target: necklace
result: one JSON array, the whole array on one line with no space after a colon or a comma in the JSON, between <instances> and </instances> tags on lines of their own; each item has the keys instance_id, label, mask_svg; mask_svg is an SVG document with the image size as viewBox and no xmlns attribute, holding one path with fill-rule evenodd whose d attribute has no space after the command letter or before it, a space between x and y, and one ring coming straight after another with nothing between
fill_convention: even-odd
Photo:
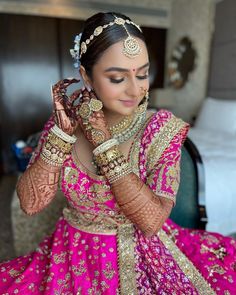
<instances>
[{"instance_id":1,"label":"necklace","mask_svg":"<svg viewBox=\"0 0 236 295\"><path fill-rule=\"evenodd\" d=\"M146 116L147 104L146 102L139 106L133 115L126 116L124 119L117 124L114 125L108 128L113 138L117 139L119 143L122 143L130 139L140 128L143 124L145 120Z\"/></svg>"},{"instance_id":2,"label":"necklace","mask_svg":"<svg viewBox=\"0 0 236 295\"><path fill-rule=\"evenodd\" d=\"M133 115L126 116L125 118L118 123L110 127L109 128L110 134L111 132L112 137L118 140L119 144L125 142L138 132L143 125L145 121L146 117L147 106L147 102L145 102L139 106ZM97 175L101 175L100 169L96 163L95 158L94 156L92 162L92 163L96 169L96 173Z\"/></svg>"}]
</instances>

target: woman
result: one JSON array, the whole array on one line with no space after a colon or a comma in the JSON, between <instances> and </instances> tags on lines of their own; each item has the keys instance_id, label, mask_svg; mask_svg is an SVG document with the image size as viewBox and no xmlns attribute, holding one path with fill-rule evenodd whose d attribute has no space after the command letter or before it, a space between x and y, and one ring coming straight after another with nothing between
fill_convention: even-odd
<instances>
[{"instance_id":1,"label":"woman","mask_svg":"<svg viewBox=\"0 0 236 295\"><path fill-rule=\"evenodd\" d=\"M72 52L84 82L85 88L74 92L70 97L66 94L67 87L78 80L66 79L51 87L54 104L53 116L46 125L37 150L28 168L16 185L22 208L27 214L35 214L47 206L53 198L59 185L68 201L68 207L64 209L53 234L45 239L34 252L0 265L0 294L19 294L22 290L26 294L199 294L235 294L236 286L236 243L232 239L200 231L182 229L167 218L174 204L179 182L179 167L181 146L187 134L188 125L165 110L154 113L146 112L149 83L148 78L149 61L147 50L140 28L127 17L118 13L99 13L86 20L83 33L75 39L75 48Z\"/></svg>"}]
</instances>

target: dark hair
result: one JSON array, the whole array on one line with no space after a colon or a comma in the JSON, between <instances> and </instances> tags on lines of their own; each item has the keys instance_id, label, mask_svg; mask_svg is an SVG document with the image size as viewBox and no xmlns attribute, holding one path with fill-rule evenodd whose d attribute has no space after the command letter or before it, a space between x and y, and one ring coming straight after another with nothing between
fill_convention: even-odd
<instances>
[{"instance_id":1,"label":"dark hair","mask_svg":"<svg viewBox=\"0 0 236 295\"><path fill-rule=\"evenodd\" d=\"M114 44L127 37L127 33L122 25L114 25L106 28L99 36L95 37L89 44L86 52L82 55L80 59L81 65L83 65L88 75L92 79L92 69L105 50ZM105 25L114 20L114 16L119 17L125 20L131 20L130 18L120 13L113 12L109 12L105 13L100 12L87 19L85 22L80 43L84 41L90 37L93 33L96 27ZM126 23L125 26L128 31L130 35L137 37L144 41L145 41L144 37L137 27L131 24Z\"/></svg>"}]
</instances>

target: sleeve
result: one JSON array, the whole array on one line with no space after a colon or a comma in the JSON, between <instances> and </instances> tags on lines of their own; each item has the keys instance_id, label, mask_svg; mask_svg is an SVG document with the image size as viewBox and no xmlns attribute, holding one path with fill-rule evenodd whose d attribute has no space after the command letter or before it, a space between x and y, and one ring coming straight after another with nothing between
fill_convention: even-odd
<instances>
[{"instance_id":1,"label":"sleeve","mask_svg":"<svg viewBox=\"0 0 236 295\"><path fill-rule=\"evenodd\" d=\"M53 118L54 117L50 117L48 121L45 124L40 136L37 147L35 149L33 152L29 162L28 167L32 165L39 157L42 150L44 144L48 135L49 131L53 126L55 124Z\"/></svg>"},{"instance_id":2,"label":"sleeve","mask_svg":"<svg viewBox=\"0 0 236 295\"><path fill-rule=\"evenodd\" d=\"M175 203L180 181L180 168L181 152L181 148L183 143L186 138L189 127L186 123L181 120L179 126L171 140L168 140L168 136L164 137L162 143L164 144L158 147L158 141L153 143L151 150L150 148L149 160L151 156L153 164L148 166L147 173L147 183L152 190L160 197L164 197L170 199ZM157 152L152 153L152 150L156 150ZM165 150L161 153L162 148ZM165 145L167 146L165 149Z\"/></svg>"}]
</instances>

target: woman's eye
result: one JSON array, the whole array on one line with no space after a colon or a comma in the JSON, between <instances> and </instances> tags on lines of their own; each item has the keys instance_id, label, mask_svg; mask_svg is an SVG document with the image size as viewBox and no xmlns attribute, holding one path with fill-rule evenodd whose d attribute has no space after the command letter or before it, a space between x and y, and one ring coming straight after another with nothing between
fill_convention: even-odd
<instances>
[{"instance_id":1,"label":"woman's eye","mask_svg":"<svg viewBox=\"0 0 236 295\"><path fill-rule=\"evenodd\" d=\"M149 74L145 74L145 75L140 76L142 75L138 76L136 77L141 80L146 79L149 77Z\"/></svg>"},{"instance_id":2,"label":"woman's eye","mask_svg":"<svg viewBox=\"0 0 236 295\"><path fill-rule=\"evenodd\" d=\"M124 78L117 79L113 78L110 78L110 82L114 83L118 83L116 84L123 82L124 80Z\"/></svg>"}]
</instances>

